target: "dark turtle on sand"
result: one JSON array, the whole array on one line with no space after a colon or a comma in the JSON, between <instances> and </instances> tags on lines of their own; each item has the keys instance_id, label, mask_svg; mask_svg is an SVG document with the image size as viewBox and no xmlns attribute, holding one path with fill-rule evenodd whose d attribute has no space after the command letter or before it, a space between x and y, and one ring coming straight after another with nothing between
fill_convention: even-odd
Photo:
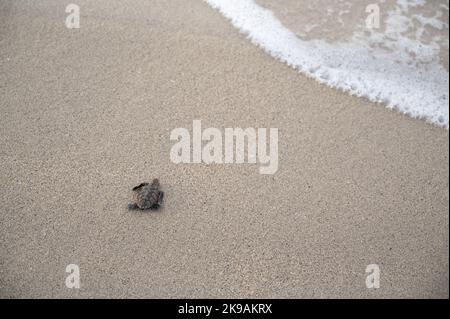
<instances>
[{"instance_id":1,"label":"dark turtle on sand","mask_svg":"<svg viewBox=\"0 0 450 319\"><path fill-rule=\"evenodd\" d=\"M146 183L142 183L132 189L133 193L133 203L129 203L128 206L129 209L139 209L143 210L148 209L155 209L159 207L162 203L164 195L164 192L160 190L160 184L158 179L153 179L152 184Z\"/></svg>"}]
</instances>

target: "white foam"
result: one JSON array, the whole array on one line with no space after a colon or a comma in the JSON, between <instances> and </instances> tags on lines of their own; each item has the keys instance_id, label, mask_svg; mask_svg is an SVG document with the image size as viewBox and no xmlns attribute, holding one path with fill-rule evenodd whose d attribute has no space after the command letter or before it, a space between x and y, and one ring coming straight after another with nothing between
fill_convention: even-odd
<instances>
[{"instance_id":1,"label":"white foam","mask_svg":"<svg viewBox=\"0 0 450 319\"><path fill-rule=\"evenodd\" d=\"M448 129L449 121L448 71L435 59L439 51L432 45L424 46L400 37L390 43L394 50L375 50L372 43L385 41L392 37L396 24L399 35L406 22L397 12L396 20L392 14L387 27L388 36L384 38L380 33L373 32L368 41L361 41L362 37L356 34L350 42L329 43L323 40L302 40L287 28L268 10L259 6L252 0L204 0L217 9L254 43L274 57L322 83L385 105L416 118L422 119ZM408 10L409 6L423 5L420 1L415 3L405 0L399 0L401 10ZM444 27L435 20L426 19L416 15L415 19L422 19L424 24L433 24L439 27ZM411 55L409 51L424 59L411 63ZM404 50L399 50L397 46L403 46Z\"/></svg>"}]
</instances>

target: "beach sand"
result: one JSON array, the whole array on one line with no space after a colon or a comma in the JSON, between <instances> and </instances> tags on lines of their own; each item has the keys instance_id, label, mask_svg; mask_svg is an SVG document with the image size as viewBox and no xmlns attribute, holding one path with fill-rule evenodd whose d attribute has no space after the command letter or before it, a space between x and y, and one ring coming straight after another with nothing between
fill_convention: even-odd
<instances>
[{"instance_id":1,"label":"beach sand","mask_svg":"<svg viewBox=\"0 0 450 319\"><path fill-rule=\"evenodd\" d=\"M0 1L0 200L0 297L5 298L125 298L213 298L449 298L448 257L449 131L397 113L357 97L323 86L270 57L250 42L204 2L191 0L157 1L76 1L81 9L81 29L65 28L65 3L56 1ZM202 119L202 127L275 127L279 129L279 171L273 175L260 175L256 164L175 164L170 161L170 131L178 127L191 128L193 119ZM157 212L133 212L126 210L132 186L158 176L166 193L164 206ZM66 265L80 265L81 289L65 288ZM368 264L380 265L380 289L366 289L366 268Z\"/></svg>"}]
</instances>

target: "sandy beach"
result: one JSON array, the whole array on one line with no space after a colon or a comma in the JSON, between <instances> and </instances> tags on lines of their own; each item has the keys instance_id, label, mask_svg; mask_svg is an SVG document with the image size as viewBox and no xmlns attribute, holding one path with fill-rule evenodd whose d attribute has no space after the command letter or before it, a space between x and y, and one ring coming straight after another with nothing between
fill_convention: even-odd
<instances>
[{"instance_id":1,"label":"sandy beach","mask_svg":"<svg viewBox=\"0 0 450 319\"><path fill-rule=\"evenodd\" d=\"M320 84L273 58L247 40L222 15L200 0L146 1L76 1L81 9L80 29L65 28L65 3L59 1L0 1L0 199L0 298L449 298L449 131L403 115L379 105ZM203 127L275 127L279 129L279 168L275 175L260 175L256 164L172 164L170 133L176 127L192 128L193 119L201 119ZM154 213L127 210L131 187L158 176L165 192L165 204ZM380 265L380 289L367 289L365 271L368 264ZM66 288L66 265L79 264L81 289Z\"/></svg>"}]
</instances>

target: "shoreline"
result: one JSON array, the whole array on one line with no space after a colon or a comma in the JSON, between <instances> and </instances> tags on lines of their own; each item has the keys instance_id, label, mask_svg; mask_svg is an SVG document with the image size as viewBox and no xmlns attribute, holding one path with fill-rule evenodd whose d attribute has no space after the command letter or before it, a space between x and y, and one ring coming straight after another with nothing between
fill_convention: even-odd
<instances>
[{"instance_id":1,"label":"shoreline","mask_svg":"<svg viewBox=\"0 0 450 319\"><path fill-rule=\"evenodd\" d=\"M448 207L449 131L402 115L370 102L321 85L265 54L234 29L220 14L201 1L146 2L140 1L110 5L104 0L93 3L83 0L78 3L81 8L81 28L75 31L64 28L64 5L52 0L39 3L11 2L0 12L4 37L0 53L1 67L0 170L2 210L0 217L0 298L430 298L448 298ZM279 129L279 167L275 175L260 175L254 165L175 164L170 161L171 129L190 126L195 118L209 127L275 127ZM165 203L157 213L127 211L131 187L151 178L159 178L165 195ZM65 288L66 266L73 263L80 266L81 289ZM366 289L366 268L369 264L381 265L381 288Z\"/></svg>"}]
</instances>

